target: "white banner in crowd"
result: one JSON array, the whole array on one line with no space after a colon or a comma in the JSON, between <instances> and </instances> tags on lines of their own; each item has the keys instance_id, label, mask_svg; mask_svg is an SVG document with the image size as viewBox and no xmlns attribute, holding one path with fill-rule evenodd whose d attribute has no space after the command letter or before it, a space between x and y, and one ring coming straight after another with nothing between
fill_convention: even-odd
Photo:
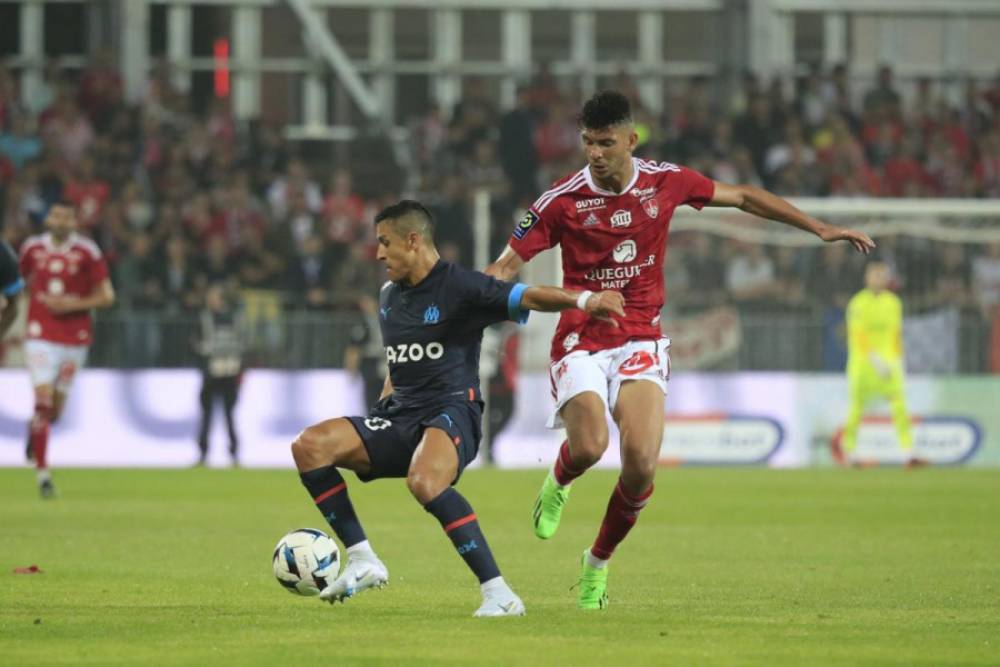
<instances>
[{"instance_id":1,"label":"white banner in crowd","mask_svg":"<svg viewBox=\"0 0 1000 667\"><path fill-rule=\"evenodd\" d=\"M661 461L667 464L700 465L763 465L791 467L830 463L830 442L842 427L847 408L846 382L840 374L683 372L671 380ZM108 371L84 370L77 379L63 418L52 430L50 459L53 466L188 466L196 462L200 377L195 370ZM323 419L362 413L360 381L339 370L293 372L256 370L246 374L235 416L241 440L241 465L253 467L291 467L289 445L302 428ZM918 377L907 380L907 396L914 419L915 453L937 464L1000 465L1000 410L1000 379L992 375L953 378ZM497 435L493 449L497 464L504 467L539 467L551 465L564 433L544 428L552 406L547 376L539 373L520 376L514 414L506 428ZM0 465L23 465L27 426L32 410L31 389L25 371L5 370L0 371ZM897 463L903 461L884 407L874 406L873 417L862 423L857 454L871 462ZM212 429L209 465L228 466L227 440L220 405ZM611 424L611 443L600 466L619 465L618 434Z\"/></svg>"}]
</instances>

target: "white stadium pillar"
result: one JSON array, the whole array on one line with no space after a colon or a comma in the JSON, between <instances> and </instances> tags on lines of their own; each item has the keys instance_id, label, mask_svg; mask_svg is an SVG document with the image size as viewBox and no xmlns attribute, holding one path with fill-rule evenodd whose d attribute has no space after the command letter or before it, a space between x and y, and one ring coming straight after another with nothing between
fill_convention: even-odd
<instances>
[{"instance_id":1,"label":"white stadium pillar","mask_svg":"<svg viewBox=\"0 0 1000 667\"><path fill-rule=\"evenodd\" d=\"M452 9L435 9L433 13L432 38L433 50L433 59L437 67L432 86L434 99L445 115L449 116L461 96L461 78L455 70L461 59L462 27L460 11Z\"/></svg>"},{"instance_id":2,"label":"white stadium pillar","mask_svg":"<svg viewBox=\"0 0 1000 667\"><path fill-rule=\"evenodd\" d=\"M23 2L21 6L19 26L20 40L20 54L24 65L21 77L22 94L27 98L32 97L41 80L41 74L44 63L44 41L43 6L41 2Z\"/></svg>"},{"instance_id":3,"label":"white stadium pillar","mask_svg":"<svg viewBox=\"0 0 1000 667\"><path fill-rule=\"evenodd\" d=\"M191 76L190 65L192 34L191 36L192 18L191 6L186 4L173 3L167 6L167 60L170 66L172 83L180 92L185 93L189 92L191 88Z\"/></svg>"},{"instance_id":4,"label":"white stadium pillar","mask_svg":"<svg viewBox=\"0 0 1000 667\"><path fill-rule=\"evenodd\" d=\"M149 26L150 12L147 0L129 0L121 5L123 20L123 35L120 56L120 66L122 73L125 99L130 102L136 102L144 95L149 71Z\"/></svg>"},{"instance_id":5,"label":"white stadium pillar","mask_svg":"<svg viewBox=\"0 0 1000 667\"><path fill-rule=\"evenodd\" d=\"M238 5L233 10L232 27L233 43L232 47L233 59L232 111L237 119L255 118L259 115L260 107L261 15L261 10L258 6Z\"/></svg>"}]
</instances>

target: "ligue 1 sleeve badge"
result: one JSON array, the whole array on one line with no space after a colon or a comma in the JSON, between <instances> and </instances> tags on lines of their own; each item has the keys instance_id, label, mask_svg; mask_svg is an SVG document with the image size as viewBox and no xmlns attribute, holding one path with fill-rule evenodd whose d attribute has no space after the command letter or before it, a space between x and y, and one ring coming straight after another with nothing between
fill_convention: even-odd
<instances>
[{"instance_id":1,"label":"ligue 1 sleeve badge","mask_svg":"<svg viewBox=\"0 0 1000 667\"><path fill-rule=\"evenodd\" d=\"M523 239L529 230L536 224L540 217L532 211L528 210L518 223L513 233L514 237L519 240Z\"/></svg>"}]
</instances>

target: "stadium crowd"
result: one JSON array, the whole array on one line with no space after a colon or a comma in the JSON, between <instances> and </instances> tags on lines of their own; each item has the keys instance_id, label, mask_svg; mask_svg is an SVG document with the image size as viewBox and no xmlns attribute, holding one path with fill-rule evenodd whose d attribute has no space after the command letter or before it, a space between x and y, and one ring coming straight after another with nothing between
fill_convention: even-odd
<instances>
[{"instance_id":1,"label":"stadium crowd","mask_svg":"<svg viewBox=\"0 0 1000 667\"><path fill-rule=\"evenodd\" d=\"M519 91L514 109L499 109L484 80L466 80L461 102L452 110L432 108L408 120L410 164L404 172L387 142L367 135L334 153L284 138L278 122L236 122L225 100L211 99L200 109L173 85L166 65L156 65L139 102L125 103L121 77L108 54L97 54L83 71L63 69L54 60L30 95L21 94L15 75L0 65L0 219L3 235L16 246L39 229L47 204L62 197L76 203L80 228L95 239L109 260L122 314L165 313L183 317L200 309L207 286L220 282L242 295L255 322L300 313L359 312L363 295L375 292L382 272L374 260L373 212L407 192L431 204L444 257L472 265L471 192L484 187L493 195L492 255L505 245L514 219L557 175L582 166L575 116L582 94L562 88L545 68ZM683 163L723 182L758 184L785 196L1000 197L1000 76L987 86L970 81L960 102L949 101L930 78L914 82L905 97L886 66L868 90L853 90L848 70L839 66L795 79L765 82L747 73L735 95L724 100L709 78L694 78L671 90L662 116L643 108L635 82L623 73L601 84L627 92L635 104L640 141L638 156ZM673 237L667 265L669 302L682 313L730 303L749 313L839 307L861 286L860 260L840 245L811 250L758 246L703 234L681 233ZM911 312L955 305L991 326L1000 307L1000 243L971 245L933 242L903 235L879 239L881 256L894 267L897 285ZM146 340L159 321L154 316L135 339Z\"/></svg>"}]
</instances>

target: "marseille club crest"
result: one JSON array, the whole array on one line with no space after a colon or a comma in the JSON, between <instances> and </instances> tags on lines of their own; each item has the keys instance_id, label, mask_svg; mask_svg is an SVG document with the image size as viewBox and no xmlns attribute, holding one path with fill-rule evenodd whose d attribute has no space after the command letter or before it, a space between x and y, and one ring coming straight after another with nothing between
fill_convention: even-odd
<instances>
[{"instance_id":1,"label":"marseille club crest","mask_svg":"<svg viewBox=\"0 0 1000 667\"><path fill-rule=\"evenodd\" d=\"M433 324L439 322L440 313L439 308L435 304L431 304L424 312L423 322L426 324Z\"/></svg>"},{"instance_id":2,"label":"marseille club crest","mask_svg":"<svg viewBox=\"0 0 1000 667\"><path fill-rule=\"evenodd\" d=\"M648 216L652 218L656 218L658 214L659 210L657 201L654 199L649 199L643 203L643 207Z\"/></svg>"}]
</instances>

